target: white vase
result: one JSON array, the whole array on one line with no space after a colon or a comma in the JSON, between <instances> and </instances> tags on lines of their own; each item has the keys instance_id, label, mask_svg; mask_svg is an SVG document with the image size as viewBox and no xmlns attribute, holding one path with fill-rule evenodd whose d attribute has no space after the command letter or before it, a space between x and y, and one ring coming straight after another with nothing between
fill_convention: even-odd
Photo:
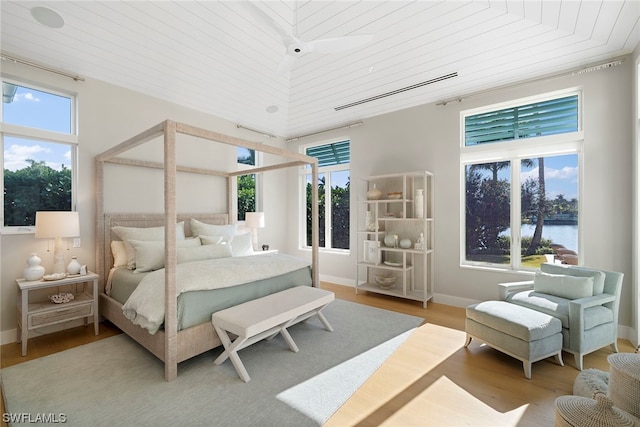
<instances>
[{"instance_id":1,"label":"white vase","mask_svg":"<svg viewBox=\"0 0 640 427\"><path fill-rule=\"evenodd\" d=\"M77 257L73 256L66 268L68 274L74 275L79 274L82 266L81 265L77 259Z\"/></svg>"},{"instance_id":2,"label":"white vase","mask_svg":"<svg viewBox=\"0 0 640 427\"><path fill-rule=\"evenodd\" d=\"M24 278L28 281L33 281L40 280L44 276L45 270L40 264L41 260L36 253L32 253L26 262L28 266L23 273Z\"/></svg>"},{"instance_id":3,"label":"white vase","mask_svg":"<svg viewBox=\"0 0 640 427\"><path fill-rule=\"evenodd\" d=\"M368 191L367 194L367 199L372 200L376 200L380 199L382 195L382 191L378 189L376 184L373 184L373 188Z\"/></svg>"},{"instance_id":4,"label":"white vase","mask_svg":"<svg viewBox=\"0 0 640 427\"><path fill-rule=\"evenodd\" d=\"M414 217L417 218L423 218L424 216L424 199L423 190L421 189L417 189L416 192L414 199Z\"/></svg>"},{"instance_id":5,"label":"white vase","mask_svg":"<svg viewBox=\"0 0 640 427\"><path fill-rule=\"evenodd\" d=\"M376 224L373 218L372 212L368 211L367 210L365 219L366 225L366 230L372 232L377 231L376 228Z\"/></svg>"}]
</instances>

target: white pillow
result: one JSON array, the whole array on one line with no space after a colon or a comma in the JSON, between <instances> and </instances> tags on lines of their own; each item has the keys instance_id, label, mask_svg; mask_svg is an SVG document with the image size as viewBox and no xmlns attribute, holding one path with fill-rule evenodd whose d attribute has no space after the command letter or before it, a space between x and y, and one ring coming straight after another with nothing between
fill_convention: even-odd
<instances>
[{"instance_id":1,"label":"white pillow","mask_svg":"<svg viewBox=\"0 0 640 427\"><path fill-rule=\"evenodd\" d=\"M111 248L113 259L113 268L127 267L127 256L124 241L111 241Z\"/></svg>"},{"instance_id":2,"label":"white pillow","mask_svg":"<svg viewBox=\"0 0 640 427\"><path fill-rule=\"evenodd\" d=\"M592 296L593 294L593 287L594 281L593 277L579 277L564 275L551 274L537 271L534 278L534 291L548 294L572 300Z\"/></svg>"},{"instance_id":3,"label":"white pillow","mask_svg":"<svg viewBox=\"0 0 640 427\"><path fill-rule=\"evenodd\" d=\"M247 233L233 236L230 242L231 248L232 248L233 256L243 256L254 255L252 244L251 233Z\"/></svg>"},{"instance_id":4,"label":"white pillow","mask_svg":"<svg viewBox=\"0 0 640 427\"><path fill-rule=\"evenodd\" d=\"M239 256L243 256L254 255L252 244L251 233L247 233L245 234L235 235L228 239L222 236L205 236L203 235L199 236L203 245L214 245L227 243L231 248L232 252L232 256L236 257Z\"/></svg>"},{"instance_id":5,"label":"white pillow","mask_svg":"<svg viewBox=\"0 0 640 427\"><path fill-rule=\"evenodd\" d=\"M179 264L193 261L231 257L232 255L231 246L223 242L223 243L205 245L196 247L183 247L178 249L177 256L177 261Z\"/></svg>"},{"instance_id":6,"label":"white pillow","mask_svg":"<svg viewBox=\"0 0 640 427\"><path fill-rule=\"evenodd\" d=\"M127 268L132 269L136 269L135 250L129 243L130 240L147 241L164 241L164 226L144 228L134 227L113 226L112 231L124 242L127 259ZM176 240L185 240L184 227L184 222L176 223Z\"/></svg>"},{"instance_id":7,"label":"white pillow","mask_svg":"<svg viewBox=\"0 0 640 427\"><path fill-rule=\"evenodd\" d=\"M237 230L237 224L218 225L210 224L205 223L192 218L190 219L191 235L196 236L200 235L213 236L219 236L223 237L227 240L229 240L236 234Z\"/></svg>"},{"instance_id":8,"label":"white pillow","mask_svg":"<svg viewBox=\"0 0 640 427\"><path fill-rule=\"evenodd\" d=\"M133 273L138 273L156 270L164 267L164 241L144 241L130 240L129 242L135 251L136 263L136 268ZM200 239L194 238L176 241L177 248L192 247L201 246Z\"/></svg>"}]
</instances>

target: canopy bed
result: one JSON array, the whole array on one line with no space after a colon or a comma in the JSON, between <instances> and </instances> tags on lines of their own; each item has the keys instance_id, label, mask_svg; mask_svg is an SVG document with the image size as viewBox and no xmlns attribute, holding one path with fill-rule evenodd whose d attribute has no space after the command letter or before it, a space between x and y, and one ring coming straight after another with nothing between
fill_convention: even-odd
<instances>
[{"instance_id":1,"label":"canopy bed","mask_svg":"<svg viewBox=\"0 0 640 427\"><path fill-rule=\"evenodd\" d=\"M185 124L167 120L111 148L96 157L96 231L97 245L96 268L100 275L100 314L113 323L164 362L166 381L176 379L178 363L220 345L221 342L210 321L212 312L193 314L183 306L190 297L201 305L206 301L220 301L219 294L225 294L225 304L229 306L304 282L306 273L310 285L318 288L318 174L316 158ZM254 255L233 259L228 271L257 270L252 266L263 264L292 264L279 272L275 280L261 280L257 277L237 279L241 285L221 284L222 289L202 290L183 282L195 263L209 263L216 273L208 276L217 276L226 256L217 255L204 257L193 256L200 248L190 248L189 236L198 236L193 227L222 227L236 222L237 213L234 202L234 182L237 176L261 173L283 168L310 166L312 179L312 245L310 265L306 269L291 259L266 260L273 255ZM164 212L151 214L110 212L105 208L105 186L109 185L105 177L105 169L110 165L144 168L161 169L163 174ZM272 163L266 166L229 171L177 165L177 140L180 135L214 144L218 143L268 153ZM226 213L178 213L176 198L176 178L178 173L207 175L214 179L226 179ZM160 263L159 269L149 268L137 276L126 268L116 269L112 242L123 241L129 245L136 245L135 254L141 254L139 248L149 249L144 242L123 238L122 231L141 230L161 230L160 242L161 258L152 262ZM130 313L126 304L130 304L128 296L143 292L139 287L155 281L151 286L164 288L163 308L159 313L161 321L149 326L145 316ZM159 162L121 157L123 153L163 137L163 160ZM130 283L132 279L135 283L129 288L110 289L112 282ZM225 305L211 306L209 310L217 311ZM158 292L148 290L147 295L157 296ZM218 292L214 298L209 298L211 292ZM207 252L220 250L211 246ZM191 316L191 321L184 321Z\"/></svg>"}]
</instances>

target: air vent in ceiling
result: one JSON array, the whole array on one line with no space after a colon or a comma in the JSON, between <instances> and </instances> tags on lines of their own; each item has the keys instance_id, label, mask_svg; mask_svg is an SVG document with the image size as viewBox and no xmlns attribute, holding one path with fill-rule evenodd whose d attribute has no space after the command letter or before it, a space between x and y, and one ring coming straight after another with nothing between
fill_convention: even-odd
<instances>
[{"instance_id":1,"label":"air vent in ceiling","mask_svg":"<svg viewBox=\"0 0 640 427\"><path fill-rule=\"evenodd\" d=\"M362 104L383 98L414 89L435 83L452 78L457 77L459 73L455 72L435 78L419 83L415 84L399 89L388 92L371 97L347 104L333 108L337 111L341 110Z\"/></svg>"}]
</instances>

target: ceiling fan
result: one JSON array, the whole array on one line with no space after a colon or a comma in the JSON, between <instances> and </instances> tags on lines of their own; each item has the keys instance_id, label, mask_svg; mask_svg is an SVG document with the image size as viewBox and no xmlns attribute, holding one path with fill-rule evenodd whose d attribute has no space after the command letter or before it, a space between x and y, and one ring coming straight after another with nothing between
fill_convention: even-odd
<instances>
[{"instance_id":1,"label":"ceiling fan","mask_svg":"<svg viewBox=\"0 0 640 427\"><path fill-rule=\"evenodd\" d=\"M255 18L273 30L281 39L286 49L285 55L279 64L276 70L277 74L284 74L289 71L295 61L299 58L310 53L318 53L322 54L343 52L355 49L368 43L373 39L373 35L369 34L361 35L354 35L308 41L304 41L286 31L280 24L251 2L248 2Z\"/></svg>"}]
</instances>

